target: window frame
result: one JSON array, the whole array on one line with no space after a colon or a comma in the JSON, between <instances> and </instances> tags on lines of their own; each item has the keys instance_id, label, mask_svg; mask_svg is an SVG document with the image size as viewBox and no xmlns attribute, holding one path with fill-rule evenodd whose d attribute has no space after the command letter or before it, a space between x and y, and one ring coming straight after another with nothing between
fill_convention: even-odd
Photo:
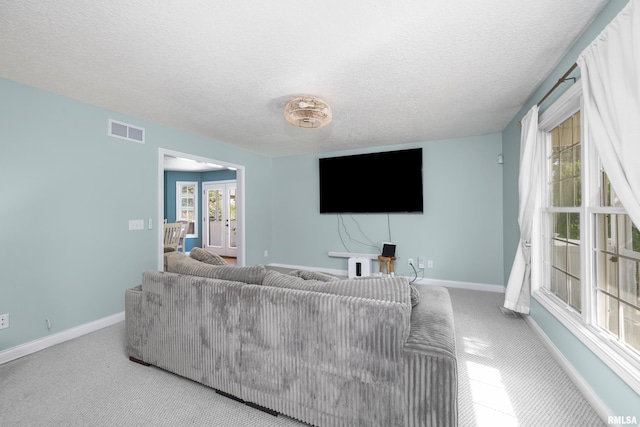
<instances>
[{"instance_id":1,"label":"window frame","mask_svg":"<svg viewBox=\"0 0 640 427\"><path fill-rule=\"evenodd\" d=\"M588 119L584 113L582 98L582 87L579 79L549 107L540 115L538 128L550 139L550 131L578 111L581 111L581 135L582 203L580 208L581 250L581 312L577 311L548 290L543 285L550 273L546 271L544 262L546 239L545 221L549 206L547 190L548 175L547 156L547 139L541 153L540 191L538 195L539 207L536 211L532 236L532 297L610 368L626 382L635 392L640 394L640 359L617 342L613 336L597 327L597 295L596 268L597 241L596 214L617 212L626 213L622 207L600 207L600 180L598 174L599 160L596 150L589 141L589 136L585 124Z\"/></svg>"},{"instance_id":2,"label":"window frame","mask_svg":"<svg viewBox=\"0 0 640 427\"><path fill-rule=\"evenodd\" d=\"M198 238L198 234L199 228L198 229L199 219L199 198L198 181L176 181L176 209L175 216L177 221L183 220L181 215L182 209L182 202L181 191L183 187L188 186L194 186L194 204L193 208L194 216L194 229L192 234L188 234L184 237L191 238Z\"/></svg>"},{"instance_id":3,"label":"window frame","mask_svg":"<svg viewBox=\"0 0 640 427\"><path fill-rule=\"evenodd\" d=\"M556 205L553 199L554 195L550 190L551 184L561 184L559 188L561 192L566 178L553 181L550 160L554 157L552 144L553 140L552 133L581 110L580 98L572 98L571 102L563 103L562 108L556 111L552 110L553 115L544 117L544 126L539 125L539 129L543 130L544 139L541 151L541 175L543 180L540 184L541 191L543 198L541 218L543 235L548 236L549 241L543 239L543 256L542 261L545 273L541 283L548 283L551 288L551 273L554 269L564 275L567 282L572 278L577 279L580 283L580 294L579 309L570 305L573 300L571 288L566 285L566 301L557 294L543 286L544 289L579 315L584 309L584 301L582 287L585 269L583 267L584 262L583 219L583 200L579 205L575 205L575 190L574 194L574 204L570 206ZM556 231L555 220L558 214L567 215L567 229L565 239L559 239L551 234ZM564 242L566 246L566 257L564 269L559 268L556 263L555 248L558 242ZM580 234L577 241L571 238L569 215L573 214L579 215ZM571 271L569 254L571 246L578 246L579 272ZM580 154L583 150L583 138L580 137ZM580 183L582 192L583 183L581 175ZM562 154L559 154L558 161L562 160ZM575 183L575 175L570 178ZM579 116L582 124L582 115Z\"/></svg>"}]
</instances>

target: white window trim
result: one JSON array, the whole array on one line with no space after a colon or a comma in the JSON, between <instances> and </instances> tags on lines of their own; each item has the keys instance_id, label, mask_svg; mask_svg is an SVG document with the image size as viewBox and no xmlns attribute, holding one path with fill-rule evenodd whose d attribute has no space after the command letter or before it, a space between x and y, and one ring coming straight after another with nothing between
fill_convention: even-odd
<instances>
[{"instance_id":1,"label":"white window trim","mask_svg":"<svg viewBox=\"0 0 640 427\"><path fill-rule=\"evenodd\" d=\"M176 181L176 221L180 220L181 202L180 191L182 186L194 185L194 233L185 235L188 238L198 238L198 234L199 230L198 226L199 222L199 211L198 207L199 203L199 190L197 181Z\"/></svg>"},{"instance_id":2,"label":"white window trim","mask_svg":"<svg viewBox=\"0 0 640 427\"><path fill-rule=\"evenodd\" d=\"M582 300L582 315L542 286L545 275L542 259L544 239L542 237L542 216L538 211L534 225L534 232L537 227L538 232L533 234L532 245L534 259L532 259L532 297L554 317L637 393L640 394L640 362L621 346L613 337L591 325L592 321L591 316L595 316L595 302L592 294L594 279L591 275L593 256L587 256L586 251L591 252L594 246L593 225L594 214L605 209L594 207L594 197L600 197L592 181L589 186L583 178L583 199L581 233L584 241L581 245L582 269L581 273L582 283L588 283L588 290L583 285ZM582 88L579 80L570 88L551 106L539 117L539 129L548 132L582 108ZM581 133L583 144L583 161L585 165L594 163L596 157L591 144L587 143L588 133L584 125L585 115L581 112ZM542 173L542 188L546 188L547 175Z\"/></svg>"}]
</instances>

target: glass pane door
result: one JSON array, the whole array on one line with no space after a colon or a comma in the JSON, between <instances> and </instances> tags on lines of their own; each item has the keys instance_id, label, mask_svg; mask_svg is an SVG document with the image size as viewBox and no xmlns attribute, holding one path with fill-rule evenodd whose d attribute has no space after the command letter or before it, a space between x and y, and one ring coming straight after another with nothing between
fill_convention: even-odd
<instances>
[{"instance_id":1,"label":"glass pane door","mask_svg":"<svg viewBox=\"0 0 640 427\"><path fill-rule=\"evenodd\" d=\"M231 249L237 249L237 227L236 204L236 193L237 189L235 184L227 186L227 197L229 212L228 218L229 220L229 226L227 231L229 234L228 243L229 241L228 247Z\"/></svg>"},{"instance_id":2,"label":"glass pane door","mask_svg":"<svg viewBox=\"0 0 640 427\"><path fill-rule=\"evenodd\" d=\"M208 203L208 229L206 246L218 248L222 249L223 242L222 238L223 234L222 232L223 206L224 200L222 190L218 188L206 189L206 199Z\"/></svg>"},{"instance_id":3,"label":"glass pane door","mask_svg":"<svg viewBox=\"0 0 640 427\"><path fill-rule=\"evenodd\" d=\"M207 229L206 232L205 249L209 250L214 253L224 256L233 257L237 256L237 244L238 228L236 202L237 186L235 181L227 181L223 182L211 182L203 184L204 195L207 202L203 216L204 223Z\"/></svg>"}]
</instances>

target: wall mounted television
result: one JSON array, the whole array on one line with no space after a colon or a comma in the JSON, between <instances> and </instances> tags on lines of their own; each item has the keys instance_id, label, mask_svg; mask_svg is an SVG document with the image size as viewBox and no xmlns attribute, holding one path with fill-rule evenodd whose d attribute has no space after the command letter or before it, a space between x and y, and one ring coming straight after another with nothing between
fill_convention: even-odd
<instances>
[{"instance_id":1,"label":"wall mounted television","mask_svg":"<svg viewBox=\"0 0 640 427\"><path fill-rule=\"evenodd\" d=\"M423 213L423 193L422 148L412 149L326 158L319 158L319 185L320 213Z\"/></svg>"}]
</instances>

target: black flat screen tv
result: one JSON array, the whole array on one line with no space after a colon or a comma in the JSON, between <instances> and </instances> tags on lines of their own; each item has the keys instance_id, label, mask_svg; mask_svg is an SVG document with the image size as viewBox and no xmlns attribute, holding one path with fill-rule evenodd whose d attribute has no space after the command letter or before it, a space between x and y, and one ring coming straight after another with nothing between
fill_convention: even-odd
<instances>
[{"instance_id":1,"label":"black flat screen tv","mask_svg":"<svg viewBox=\"0 0 640 427\"><path fill-rule=\"evenodd\" d=\"M423 193L422 148L412 149L345 156L319 159L319 175L320 213L423 213Z\"/></svg>"}]
</instances>

